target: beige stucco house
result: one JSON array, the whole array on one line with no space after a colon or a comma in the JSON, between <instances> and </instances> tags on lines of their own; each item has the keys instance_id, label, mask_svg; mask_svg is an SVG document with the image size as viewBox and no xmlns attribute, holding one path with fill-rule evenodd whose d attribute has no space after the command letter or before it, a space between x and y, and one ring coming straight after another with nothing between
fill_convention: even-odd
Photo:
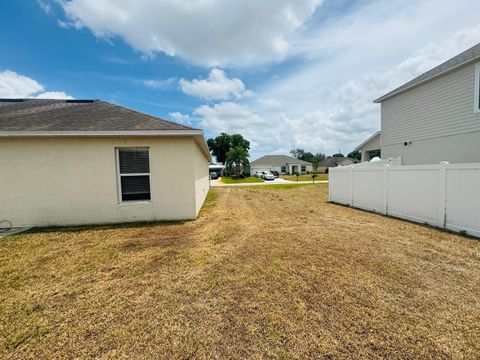
<instances>
[{"instance_id":1,"label":"beige stucco house","mask_svg":"<svg viewBox=\"0 0 480 360\"><path fill-rule=\"evenodd\" d=\"M250 163L250 173L254 175L256 171L276 171L281 174L285 174L306 173L312 172L313 167L312 163L284 155L266 155L255 160Z\"/></svg>"},{"instance_id":2,"label":"beige stucco house","mask_svg":"<svg viewBox=\"0 0 480 360\"><path fill-rule=\"evenodd\" d=\"M400 157L403 165L432 164L444 161L452 163L463 163L480 162L480 43L374 101L381 104L381 159L396 158Z\"/></svg>"},{"instance_id":3,"label":"beige stucco house","mask_svg":"<svg viewBox=\"0 0 480 360\"><path fill-rule=\"evenodd\" d=\"M202 131L194 129L101 101L77 100L2 99L0 103L0 209L0 219L9 220L15 226L52 226L166 220L195 219L209 190L208 168L210 156Z\"/></svg>"}]
</instances>

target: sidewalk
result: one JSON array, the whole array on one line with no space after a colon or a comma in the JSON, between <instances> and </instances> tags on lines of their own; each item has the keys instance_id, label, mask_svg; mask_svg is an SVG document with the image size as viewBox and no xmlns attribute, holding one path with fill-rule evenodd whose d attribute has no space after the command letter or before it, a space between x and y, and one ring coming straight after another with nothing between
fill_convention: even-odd
<instances>
[{"instance_id":1,"label":"sidewalk","mask_svg":"<svg viewBox=\"0 0 480 360\"><path fill-rule=\"evenodd\" d=\"M279 178L274 179L276 180L271 181L267 181L255 183L246 183L230 184L222 183L219 179L215 180L210 180L210 182L212 187L226 187L231 186L235 187L240 186L254 186L277 185L284 185L286 184L293 185L312 184L312 181L291 181ZM328 183L328 180L316 180L314 184L324 184Z\"/></svg>"}]
</instances>

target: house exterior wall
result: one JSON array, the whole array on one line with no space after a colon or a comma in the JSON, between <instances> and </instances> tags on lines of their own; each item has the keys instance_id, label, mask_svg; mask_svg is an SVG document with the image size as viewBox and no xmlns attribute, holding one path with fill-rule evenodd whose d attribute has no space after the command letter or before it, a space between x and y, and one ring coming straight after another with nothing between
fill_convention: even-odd
<instances>
[{"instance_id":1,"label":"house exterior wall","mask_svg":"<svg viewBox=\"0 0 480 360\"><path fill-rule=\"evenodd\" d=\"M207 195L210 188L209 169L209 162L202 153L196 144L193 150L193 156L195 163L194 171L195 181L195 194L196 216L199 213Z\"/></svg>"},{"instance_id":2,"label":"house exterior wall","mask_svg":"<svg viewBox=\"0 0 480 360\"><path fill-rule=\"evenodd\" d=\"M401 156L405 165L436 163L444 160L452 162L480 162L480 113L474 111L475 73L475 64L469 64L383 101L381 110L382 118L382 144L381 149L383 158ZM467 144L462 143L466 140Z\"/></svg>"},{"instance_id":3,"label":"house exterior wall","mask_svg":"<svg viewBox=\"0 0 480 360\"><path fill-rule=\"evenodd\" d=\"M406 146L402 143L401 144L387 145L382 145L382 158L396 157L401 156L403 165L410 165L433 164L443 161L447 161L451 163L469 163L480 162L480 131L470 133L453 135L423 140L414 141Z\"/></svg>"},{"instance_id":4,"label":"house exterior wall","mask_svg":"<svg viewBox=\"0 0 480 360\"><path fill-rule=\"evenodd\" d=\"M203 190L205 183L205 175L201 168L202 161L191 155L201 153L194 140L188 137L161 137L149 138L140 137L136 138L0 138L0 189L0 219L8 219L16 226L53 226L141 221L191 219L196 218L197 210L204 198L204 191L196 197L196 190ZM151 202L119 202L115 151L117 147L148 147L150 155L150 174ZM205 171L208 179L208 166Z\"/></svg>"},{"instance_id":5,"label":"house exterior wall","mask_svg":"<svg viewBox=\"0 0 480 360\"><path fill-rule=\"evenodd\" d=\"M286 173L292 174L293 172L292 168L293 166L297 166L300 173L301 167L303 165L299 164L289 163L290 164L280 165L251 165L250 168L251 175L254 175L256 171L277 171L282 174L288 174ZM313 170L313 165L304 165L306 166L306 170L301 173L312 172ZM282 166L285 166L286 170L285 173L281 171Z\"/></svg>"}]
</instances>

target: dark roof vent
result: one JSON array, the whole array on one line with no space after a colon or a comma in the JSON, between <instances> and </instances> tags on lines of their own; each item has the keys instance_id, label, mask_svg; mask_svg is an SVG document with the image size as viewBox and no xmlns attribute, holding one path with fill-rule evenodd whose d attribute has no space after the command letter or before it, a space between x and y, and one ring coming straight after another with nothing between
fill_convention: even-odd
<instances>
[{"instance_id":1,"label":"dark roof vent","mask_svg":"<svg viewBox=\"0 0 480 360\"><path fill-rule=\"evenodd\" d=\"M67 100L64 102L69 103L93 103L97 100L87 99L73 99L71 100Z\"/></svg>"}]
</instances>

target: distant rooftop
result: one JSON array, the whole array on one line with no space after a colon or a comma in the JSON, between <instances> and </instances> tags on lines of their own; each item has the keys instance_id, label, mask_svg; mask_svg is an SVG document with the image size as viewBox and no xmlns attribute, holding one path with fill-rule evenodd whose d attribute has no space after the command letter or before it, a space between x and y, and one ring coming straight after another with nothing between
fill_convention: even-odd
<instances>
[{"instance_id":1,"label":"distant rooftop","mask_svg":"<svg viewBox=\"0 0 480 360\"><path fill-rule=\"evenodd\" d=\"M106 102L99 100L67 100L45 99L0 99L0 132L19 131L33 132L76 131L151 131L174 130L196 130L189 127Z\"/></svg>"},{"instance_id":2,"label":"distant rooftop","mask_svg":"<svg viewBox=\"0 0 480 360\"><path fill-rule=\"evenodd\" d=\"M416 86L440 75L464 65L480 58L480 43L450 59L430 70L397 88L379 98L373 101L376 103L379 103L385 100L406 90Z\"/></svg>"},{"instance_id":3,"label":"distant rooftop","mask_svg":"<svg viewBox=\"0 0 480 360\"><path fill-rule=\"evenodd\" d=\"M333 157L333 156L319 162L318 165L320 167L332 167L336 166L340 163L346 160L350 160L353 161L353 160L347 157Z\"/></svg>"}]
</instances>

